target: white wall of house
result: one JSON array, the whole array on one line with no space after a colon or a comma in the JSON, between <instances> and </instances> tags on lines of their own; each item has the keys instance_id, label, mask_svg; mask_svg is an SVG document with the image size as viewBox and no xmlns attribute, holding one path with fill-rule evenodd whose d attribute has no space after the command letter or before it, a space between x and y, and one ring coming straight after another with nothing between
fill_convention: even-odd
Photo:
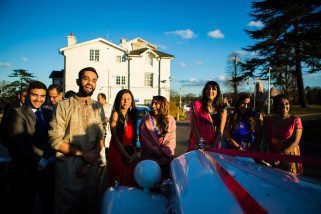
<instances>
[{"instance_id":1,"label":"white wall of house","mask_svg":"<svg viewBox=\"0 0 321 214\"><path fill-rule=\"evenodd\" d=\"M92 97L94 99L96 99L98 93L105 93L109 103L113 103L118 91L124 88L128 88L128 60L120 59L124 57L129 51L123 47L132 47L128 42L121 46L116 45L102 38L98 38L87 42L76 44L66 47L60 49L60 53L64 55L65 61L65 91L72 90L77 92L79 87L75 84L78 77L78 72L85 67L94 67L97 71L99 76L96 89ZM153 96L158 95L159 86L158 82L159 74L160 72L161 88L161 95L166 97L169 101L170 93L170 65L171 57L161 59L161 70L159 73L159 57L152 51L148 50L140 55L130 56L130 80L129 87L133 94L137 104L143 104L152 99ZM153 74L153 82L152 86L147 86L144 84L146 71ZM90 50L99 50L99 61L90 61ZM121 80L120 84L116 84L117 75L125 78L125 85ZM152 65L146 62L148 57L152 58ZM148 47L154 47L156 46L150 45Z\"/></svg>"}]
</instances>

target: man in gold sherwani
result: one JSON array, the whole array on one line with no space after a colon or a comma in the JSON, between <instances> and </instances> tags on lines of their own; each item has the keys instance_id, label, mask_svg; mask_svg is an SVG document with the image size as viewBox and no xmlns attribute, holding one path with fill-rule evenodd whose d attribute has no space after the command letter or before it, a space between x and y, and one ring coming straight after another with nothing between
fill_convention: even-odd
<instances>
[{"instance_id":1,"label":"man in gold sherwani","mask_svg":"<svg viewBox=\"0 0 321 214\"><path fill-rule=\"evenodd\" d=\"M81 70L78 75L77 83L79 90L76 96L69 98L58 103L53 115L50 125L49 133L51 146L57 151L56 156L57 158L55 167L56 171L56 180L55 203L54 207L55 213L63 214L64 213L96 213L97 204L97 189L99 158L100 151L103 145L104 133L102 123L105 117L101 104L91 99L91 96L95 89L98 75L95 69L90 66Z\"/></svg>"}]
</instances>

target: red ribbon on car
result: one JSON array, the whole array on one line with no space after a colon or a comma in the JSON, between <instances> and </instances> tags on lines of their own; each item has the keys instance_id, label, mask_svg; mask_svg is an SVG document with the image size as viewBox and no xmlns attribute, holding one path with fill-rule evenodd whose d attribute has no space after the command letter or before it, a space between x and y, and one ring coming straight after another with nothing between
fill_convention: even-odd
<instances>
[{"instance_id":1,"label":"red ribbon on car","mask_svg":"<svg viewBox=\"0 0 321 214\"><path fill-rule=\"evenodd\" d=\"M214 168L229 191L234 198L237 202L245 214L246 213L253 213L264 214L268 213L265 208L258 203L242 185L220 165L214 158L205 151L204 153L206 157Z\"/></svg>"},{"instance_id":2,"label":"red ribbon on car","mask_svg":"<svg viewBox=\"0 0 321 214\"><path fill-rule=\"evenodd\" d=\"M321 157L303 156L289 155L277 153L263 152L242 151L238 150L231 149L227 149L219 148L221 149L213 148L208 148L210 149L206 149L206 151L209 151L228 155L235 156L245 157L262 160L267 161L278 161L296 163L300 163L310 165L314 165L321 166Z\"/></svg>"}]
</instances>

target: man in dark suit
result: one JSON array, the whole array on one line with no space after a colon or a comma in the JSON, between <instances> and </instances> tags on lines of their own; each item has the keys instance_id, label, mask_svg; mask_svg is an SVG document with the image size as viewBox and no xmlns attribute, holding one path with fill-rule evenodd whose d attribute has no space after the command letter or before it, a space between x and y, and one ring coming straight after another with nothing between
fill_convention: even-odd
<instances>
[{"instance_id":1,"label":"man in dark suit","mask_svg":"<svg viewBox=\"0 0 321 214\"><path fill-rule=\"evenodd\" d=\"M51 111L40 108L46 99L46 86L42 82L34 81L29 84L26 105L15 108L9 111L8 116L6 129L8 145L8 150L9 154L12 158L9 164L9 192L12 197L11 209L12 213L32 213L32 206L35 199L37 190L39 191L43 213L52 213L52 206L54 186L54 177L53 164L49 164L53 158L54 153L53 149L49 146L48 127Z\"/></svg>"}]
</instances>

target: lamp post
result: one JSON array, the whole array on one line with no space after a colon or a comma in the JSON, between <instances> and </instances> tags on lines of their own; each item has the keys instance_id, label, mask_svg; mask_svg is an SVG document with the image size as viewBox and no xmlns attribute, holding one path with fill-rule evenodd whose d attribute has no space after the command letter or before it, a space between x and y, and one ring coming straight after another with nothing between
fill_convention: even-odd
<instances>
[{"instance_id":1,"label":"lamp post","mask_svg":"<svg viewBox=\"0 0 321 214\"><path fill-rule=\"evenodd\" d=\"M179 107L181 110L182 106L181 93L181 89L180 87L179 98Z\"/></svg>"},{"instance_id":2,"label":"lamp post","mask_svg":"<svg viewBox=\"0 0 321 214\"><path fill-rule=\"evenodd\" d=\"M270 114L270 106L271 92L271 72L272 68L270 66L268 69L269 74L268 89L269 90L268 93L268 114Z\"/></svg>"},{"instance_id":3,"label":"lamp post","mask_svg":"<svg viewBox=\"0 0 321 214\"><path fill-rule=\"evenodd\" d=\"M161 85L160 87L161 79L161 57L159 57L155 58L159 61L158 70L158 94L160 97L161 93Z\"/></svg>"},{"instance_id":4,"label":"lamp post","mask_svg":"<svg viewBox=\"0 0 321 214\"><path fill-rule=\"evenodd\" d=\"M127 55L126 59L128 60L128 90L130 90L130 85L131 81L130 77L131 79L131 73L130 62L132 58Z\"/></svg>"}]
</instances>

